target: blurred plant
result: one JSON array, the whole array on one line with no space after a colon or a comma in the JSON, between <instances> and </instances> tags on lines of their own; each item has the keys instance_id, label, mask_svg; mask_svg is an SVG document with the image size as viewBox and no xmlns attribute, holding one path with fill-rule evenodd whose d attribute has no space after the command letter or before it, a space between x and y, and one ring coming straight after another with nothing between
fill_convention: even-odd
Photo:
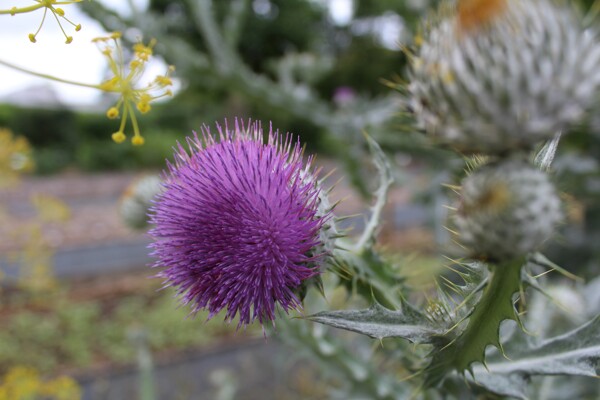
<instances>
[{"instance_id":1,"label":"blurred plant","mask_svg":"<svg viewBox=\"0 0 600 400\"><path fill-rule=\"evenodd\" d=\"M21 174L29 172L34 169L34 163L32 155L32 150L26 138L19 136L15 136L10 130L6 129L0 128L0 188L7 188L17 183Z\"/></svg>"},{"instance_id":2,"label":"blurred plant","mask_svg":"<svg viewBox=\"0 0 600 400\"><path fill-rule=\"evenodd\" d=\"M36 212L36 216L30 221L21 223L19 227L10 233L22 243L21 247L9 253L9 258L20 266L18 282L21 287L30 291L34 294L41 294L56 287L52 266L52 260L54 252L47 240L46 227L66 222L70 217L69 207L59 199L48 195L36 194L29 199Z\"/></svg>"},{"instance_id":3,"label":"blurred plant","mask_svg":"<svg viewBox=\"0 0 600 400\"><path fill-rule=\"evenodd\" d=\"M139 394L139 400L152 400L156 399L155 392L155 386L153 378L153 373L154 369L151 352L148 343L148 334L143 328L134 326L129 329L128 334L129 339L135 348L137 357L137 366L139 370L138 380Z\"/></svg>"},{"instance_id":4,"label":"blurred plant","mask_svg":"<svg viewBox=\"0 0 600 400\"><path fill-rule=\"evenodd\" d=\"M44 310L38 311L26 303L25 308L16 313L3 315L0 336L0 370L6 371L15 365L34 367L43 374L50 374L58 369L81 370L107 360L115 364L136 363L137 348L131 342L131 332L140 329L147 333L147 346L152 353L189 350L209 345L233 335L235 327L223 326L220 321L206 322L207 313L201 313L195 321L187 318L189 312L182 308L177 309L177 303L172 290L157 291L155 285L138 290L134 293L103 301L91 300L74 302L72 298L59 291L45 297ZM252 334L257 331L251 327L247 331Z\"/></svg>"},{"instance_id":5,"label":"blurred plant","mask_svg":"<svg viewBox=\"0 0 600 400\"><path fill-rule=\"evenodd\" d=\"M43 231L44 225L65 222L69 217L70 213L68 208L63 202L56 198L37 194L30 197L30 201L37 214L32 222L20 222L9 234L23 243L20 249L8 253L9 258L20 265L19 284L33 292L42 292L55 286L52 271L52 260L53 252L45 240ZM0 128L0 187L6 189L19 183L21 174L33 170L32 150L25 138L13 135L11 131ZM0 220L6 223L14 223L12 216L5 213L0 213Z\"/></svg>"},{"instance_id":6,"label":"blurred plant","mask_svg":"<svg viewBox=\"0 0 600 400\"><path fill-rule=\"evenodd\" d=\"M5 400L34 400L38 399L57 400L79 400L81 397L81 391L78 385L72 378L65 376L60 376L56 378L48 380L42 380L37 370L27 367L12 367L4 376L0 385L0 399Z\"/></svg>"}]
</instances>

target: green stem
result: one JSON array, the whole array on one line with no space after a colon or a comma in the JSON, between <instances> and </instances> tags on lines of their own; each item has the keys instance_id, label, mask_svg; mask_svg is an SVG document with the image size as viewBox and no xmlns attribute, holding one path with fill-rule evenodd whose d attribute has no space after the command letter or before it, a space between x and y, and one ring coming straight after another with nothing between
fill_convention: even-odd
<instances>
[{"instance_id":1,"label":"green stem","mask_svg":"<svg viewBox=\"0 0 600 400\"><path fill-rule=\"evenodd\" d=\"M126 102L125 105L129 113L132 123L134 131L134 135L137 136L141 136L138 124L137 119L135 116L133 108L129 102Z\"/></svg>"},{"instance_id":2,"label":"green stem","mask_svg":"<svg viewBox=\"0 0 600 400\"><path fill-rule=\"evenodd\" d=\"M24 13L31 12L39 9L45 7L45 5L41 3L38 3L38 4L27 7L17 8L6 10L0 9L0 14L10 14L12 15Z\"/></svg>"},{"instance_id":3,"label":"green stem","mask_svg":"<svg viewBox=\"0 0 600 400\"><path fill-rule=\"evenodd\" d=\"M56 77L51 75L40 73L26 69L0 59L0 65L31 75L50 80L68 84L77 86L90 88L102 90L100 85L94 84L88 84L64 79Z\"/></svg>"},{"instance_id":4,"label":"green stem","mask_svg":"<svg viewBox=\"0 0 600 400\"><path fill-rule=\"evenodd\" d=\"M425 382L426 386L433 386L440 382L444 376L454 370L462 373L466 370L471 370L472 363L477 362L485 363L485 351L488 345L492 345L502 349L499 336L500 323L508 319L516 320L517 318L513 303L513 295L520 291L521 281L521 269L525 262L522 258L499 265L492 266L491 276L481 298L468 317L468 326L449 344L435 352L431 362L427 368Z\"/></svg>"}]
</instances>

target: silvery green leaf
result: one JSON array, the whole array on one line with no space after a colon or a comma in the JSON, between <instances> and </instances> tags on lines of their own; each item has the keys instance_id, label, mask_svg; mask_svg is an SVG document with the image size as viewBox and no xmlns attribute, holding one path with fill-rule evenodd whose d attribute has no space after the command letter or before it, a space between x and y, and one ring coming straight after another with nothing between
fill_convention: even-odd
<instances>
[{"instance_id":1,"label":"silvery green leaf","mask_svg":"<svg viewBox=\"0 0 600 400\"><path fill-rule=\"evenodd\" d=\"M353 310L321 312L307 317L309 320L334 327L351 331L366 335L376 339L381 339L391 337L399 337L414 343L432 343L438 341L444 331L435 326L420 313L407 306L400 311L391 311L376 303L369 308L362 310Z\"/></svg>"},{"instance_id":2,"label":"silvery green leaf","mask_svg":"<svg viewBox=\"0 0 600 400\"><path fill-rule=\"evenodd\" d=\"M528 381L531 376L542 375L563 375L597 377L600 370L600 315L578 328L562 335L542 341L536 345L532 345L532 341L522 340L510 340L504 344L504 349L508 359L497 352L488 358L485 367L480 365L473 369L473 378L476 383L497 394L523 399L527 398L526 390Z\"/></svg>"}]
</instances>

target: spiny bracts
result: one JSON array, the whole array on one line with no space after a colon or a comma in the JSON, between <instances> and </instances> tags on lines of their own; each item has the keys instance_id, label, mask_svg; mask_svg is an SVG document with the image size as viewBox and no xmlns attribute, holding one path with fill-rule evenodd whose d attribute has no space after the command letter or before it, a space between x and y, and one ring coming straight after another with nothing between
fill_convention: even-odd
<instances>
[{"instance_id":1,"label":"spiny bracts","mask_svg":"<svg viewBox=\"0 0 600 400\"><path fill-rule=\"evenodd\" d=\"M454 217L454 221L459 243L466 247L474 256L497 262L505 261L524 256L529 252L534 251L553 235L556 225L563 219L560 201L554 186L546 174L523 160L510 158L497 163L486 165L465 178L461 185L459 206Z\"/></svg>"},{"instance_id":2,"label":"spiny bracts","mask_svg":"<svg viewBox=\"0 0 600 400\"><path fill-rule=\"evenodd\" d=\"M599 32L592 27L584 25L574 6L564 2L548 0L461 0L457 4L445 2L438 13L427 21L416 41L417 47L414 54L410 54L410 79L406 88L408 108L413 112L417 126L437 142L464 153L504 154L517 149L527 149L583 120L594 105L595 98L600 89L600 49Z\"/></svg>"}]
</instances>

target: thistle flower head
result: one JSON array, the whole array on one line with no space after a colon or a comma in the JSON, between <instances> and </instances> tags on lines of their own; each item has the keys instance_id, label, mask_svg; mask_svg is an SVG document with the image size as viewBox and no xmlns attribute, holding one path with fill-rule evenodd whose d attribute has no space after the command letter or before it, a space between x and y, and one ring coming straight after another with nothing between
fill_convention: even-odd
<instances>
[{"instance_id":1,"label":"thistle flower head","mask_svg":"<svg viewBox=\"0 0 600 400\"><path fill-rule=\"evenodd\" d=\"M457 4L445 3L440 12L428 21L416 41L418 46L411 58L410 81L407 87L409 108L414 112L418 126L435 140L466 153L476 152L498 154L521 148L529 148L582 120L593 106L594 98L600 87L600 44L597 30L586 26L573 6L553 0L459 0Z\"/></svg>"},{"instance_id":2,"label":"thistle flower head","mask_svg":"<svg viewBox=\"0 0 600 400\"><path fill-rule=\"evenodd\" d=\"M136 43L133 48L133 60L126 66L120 41L121 34L116 32L108 36L94 39L103 55L107 58L109 66L113 76L100 84L99 88L104 91L118 93L120 97L116 104L107 110L106 114L109 119L122 118L119 130L112 135L114 142L121 143L126 139L125 127L129 118L132 122L134 134L131 142L135 145L142 145L144 141L141 135L134 109L143 114L149 112L151 108L150 103L157 99L172 95L170 88L172 81L170 76L175 68L170 65L164 75L160 75L145 86L139 87L139 81L143 75L147 63L151 58L156 41L152 40L146 45L141 42Z\"/></svg>"},{"instance_id":3,"label":"thistle flower head","mask_svg":"<svg viewBox=\"0 0 600 400\"><path fill-rule=\"evenodd\" d=\"M260 124L256 122L245 125L236 122L234 128L218 127L218 137L212 136L208 127L203 127L201 135L188 138L190 153L180 146L165 178L164 191L158 196L152 211L151 222L156 226L149 232L155 241L152 245L157 266L165 267L159 275L166 279L166 284L177 287L184 303L190 304L193 310L208 309L209 318L226 308L225 318L230 321L239 314L239 325L246 325L258 319L261 324L274 318L277 303L286 311L301 308L295 291L302 282L319 273L319 265L323 257L320 231L330 215L319 212L320 191L310 167L311 159L304 165L300 144L289 134L284 137L271 129L265 142Z\"/></svg>"}]
</instances>

